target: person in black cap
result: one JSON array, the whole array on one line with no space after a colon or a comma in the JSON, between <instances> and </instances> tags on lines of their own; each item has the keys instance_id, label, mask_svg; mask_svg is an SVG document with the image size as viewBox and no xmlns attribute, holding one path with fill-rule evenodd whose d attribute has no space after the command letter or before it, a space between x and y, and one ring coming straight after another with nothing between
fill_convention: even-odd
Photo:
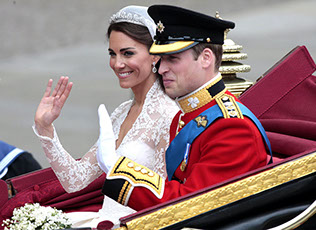
<instances>
[{"instance_id":1,"label":"person in black cap","mask_svg":"<svg viewBox=\"0 0 316 230\"><path fill-rule=\"evenodd\" d=\"M170 130L170 137L171 143L166 152L167 180L163 180L159 175L125 157L118 158L107 153L107 146L109 142L108 122L100 116L100 138L99 151L106 155L110 166L103 188L103 193L121 203L139 210L185 195L198 190L221 182L259 167L266 165L268 157L267 153L272 151L264 130L256 117L227 90L224 84L219 70L222 54L222 45L224 41L224 30L234 28L234 23L216 18L178 7L162 5L149 6L148 12L155 22L157 26L155 41L151 48L149 53L162 56L159 69L166 92L170 97L175 98L181 110L174 118Z\"/></svg>"}]
</instances>

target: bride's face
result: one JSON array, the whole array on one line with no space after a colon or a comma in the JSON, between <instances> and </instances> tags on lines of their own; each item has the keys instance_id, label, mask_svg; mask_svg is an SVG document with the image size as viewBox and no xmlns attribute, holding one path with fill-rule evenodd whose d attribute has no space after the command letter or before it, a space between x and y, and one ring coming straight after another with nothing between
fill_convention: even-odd
<instances>
[{"instance_id":1,"label":"bride's face","mask_svg":"<svg viewBox=\"0 0 316 230\"><path fill-rule=\"evenodd\" d=\"M145 81L151 76L154 76L151 70L152 68L153 56L150 55L146 46L145 45L134 40L125 34L121 32L116 31L112 31L109 38L109 44L110 66L113 70L118 78L122 88L132 88L139 85Z\"/></svg>"}]
</instances>

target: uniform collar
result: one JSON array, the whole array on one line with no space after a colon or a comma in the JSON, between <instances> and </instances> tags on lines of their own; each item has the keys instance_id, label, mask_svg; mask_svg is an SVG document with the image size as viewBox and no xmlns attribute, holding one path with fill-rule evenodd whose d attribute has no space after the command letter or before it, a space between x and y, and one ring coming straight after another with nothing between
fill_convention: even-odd
<instances>
[{"instance_id":1,"label":"uniform collar","mask_svg":"<svg viewBox=\"0 0 316 230\"><path fill-rule=\"evenodd\" d=\"M205 105L220 95L222 95L226 90L226 88L222 79L222 77L220 73L218 73L215 78L212 79L194 91L189 94L182 97L176 99L176 102L180 108L183 113L188 113L198 109Z\"/></svg>"}]
</instances>

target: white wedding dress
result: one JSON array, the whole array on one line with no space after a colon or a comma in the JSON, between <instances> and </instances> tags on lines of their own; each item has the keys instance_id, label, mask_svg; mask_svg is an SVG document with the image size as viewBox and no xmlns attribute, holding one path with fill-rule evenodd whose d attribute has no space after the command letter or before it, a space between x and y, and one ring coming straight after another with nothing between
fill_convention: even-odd
<instances>
[{"instance_id":1,"label":"white wedding dress","mask_svg":"<svg viewBox=\"0 0 316 230\"><path fill-rule=\"evenodd\" d=\"M136 162L145 166L160 174L164 178L166 177L165 162L165 152L169 144L169 129L172 119L178 110L176 103L172 100L163 92L162 88L157 80L148 92L141 112L137 119L120 144L116 151L119 156L125 156ZM76 192L86 187L103 173L97 162L96 153L98 147L96 143L80 160L75 160L62 146L54 128L54 135L53 139L38 134L35 127L33 126L34 133L38 136L49 162L56 175L64 188L68 192ZM119 224L119 218L135 212L135 210L120 204L105 195L103 205L99 212L79 212L69 213L69 217L74 221L73 227L96 227L99 222L106 220L112 221L115 225ZM113 130L114 134L117 140L120 130L120 128L128 113L133 103L132 99L121 104L111 115Z\"/></svg>"}]
</instances>

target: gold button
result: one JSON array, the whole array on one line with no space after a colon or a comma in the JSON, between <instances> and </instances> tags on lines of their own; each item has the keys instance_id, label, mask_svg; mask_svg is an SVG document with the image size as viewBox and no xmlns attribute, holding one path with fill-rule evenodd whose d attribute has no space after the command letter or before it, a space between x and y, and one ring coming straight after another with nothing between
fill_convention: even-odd
<instances>
[{"instance_id":1,"label":"gold button","mask_svg":"<svg viewBox=\"0 0 316 230\"><path fill-rule=\"evenodd\" d=\"M133 169L138 172L139 171L141 170L141 167L139 166L137 166Z\"/></svg>"},{"instance_id":2,"label":"gold button","mask_svg":"<svg viewBox=\"0 0 316 230\"><path fill-rule=\"evenodd\" d=\"M228 114L231 116L237 116L237 112L235 111L230 111Z\"/></svg>"},{"instance_id":3,"label":"gold button","mask_svg":"<svg viewBox=\"0 0 316 230\"><path fill-rule=\"evenodd\" d=\"M179 123L179 127L182 128L184 127L185 123L184 121L180 120Z\"/></svg>"},{"instance_id":4,"label":"gold button","mask_svg":"<svg viewBox=\"0 0 316 230\"><path fill-rule=\"evenodd\" d=\"M130 168L133 168L134 167L134 163L132 162L130 162L126 165Z\"/></svg>"}]
</instances>

